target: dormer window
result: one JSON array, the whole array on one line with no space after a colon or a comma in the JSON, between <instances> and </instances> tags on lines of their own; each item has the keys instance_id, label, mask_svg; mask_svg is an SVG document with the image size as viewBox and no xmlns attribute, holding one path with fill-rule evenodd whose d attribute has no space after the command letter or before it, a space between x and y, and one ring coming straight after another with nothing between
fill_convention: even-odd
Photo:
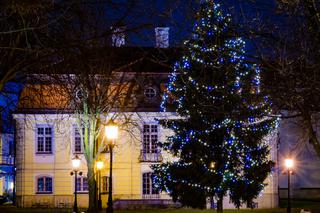
<instances>
[{"instance_id":1,"label":"dormer window","mask_svg":"<svg viewBox=\"0 0 320 213\"><path fill-rule=\"evenodd\" d=\"M152 99L156 97L157 93L156 89L152 87L149 87L145 88L144 92L144 96L149 99Z\"/></svg>"}]
</instances>

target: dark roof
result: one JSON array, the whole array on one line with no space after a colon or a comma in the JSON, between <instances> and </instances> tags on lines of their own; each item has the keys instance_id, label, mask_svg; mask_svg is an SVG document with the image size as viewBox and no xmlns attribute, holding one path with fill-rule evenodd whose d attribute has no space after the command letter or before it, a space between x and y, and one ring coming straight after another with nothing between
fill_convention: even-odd
<instances>
[{"instance_id":1,"label":"dark roof","mask_svg":"<svg viewBox=\"0 0 320 213\"><path fill-rule=\"evenodd\" d=\"M125 46L123 47L107 47L96 49L89 48L85 50L69 52L65 52L61 55L52 57L46 64L53 64L54 66L50 67L47 65L37 70L32 71L33 74L47 74L48 72L52 72L56 74L76 74L81 71L81 66L85 67L88 66L105 66L111 71L124 72L142 72L171 73L173 65L180 57L181 49L175 48L165 48L143 47L129 47ZM54 69L50 68L54 67Z\"/></svg>"}]
</instances>

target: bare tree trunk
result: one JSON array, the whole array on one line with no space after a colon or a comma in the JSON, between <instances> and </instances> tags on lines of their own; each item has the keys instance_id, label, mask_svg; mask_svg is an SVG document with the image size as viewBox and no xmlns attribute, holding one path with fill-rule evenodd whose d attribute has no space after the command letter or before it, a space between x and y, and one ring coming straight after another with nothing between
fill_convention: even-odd
<instances>
[{"instance_id":1,"label":"bare tree trunk","mask_svg":"<svg viewBox=\"0 0 320 213\"><path fill-rule=\"evenodd\" d=\"M223 195L219 195L218 197L217 206L217 213L223 213Z\"/></svg>"},{"instance_id":2,"label":"bare tree trunk","mask_svg":"<svg viewBox=\"0 0 320 213\"><path fill-rule=\"evenodd\" d=\"M95 177L94 168L94 163L92 162L88 162L88 172L87 177L88 177L89 195L89 206L87 212L96 212L98 211L97 204L97 188L96 181L94 177Z\"/></svg>"},{"instance_id":3,"label":"bare tree trunk","mask_svg":"<svg viewBox=\"0 0 320 213\"><path fill-rule=\"evenodd\" d=\"M304 113L303 116L304 122L306 126L307 133L309 137L309 141L313 146L318 156L319 158L320 156L320 144L318 139L316 135L316 131L313 128L312 122L312 118L310 114L308 113Z\"/></svg>"}]
</instances>

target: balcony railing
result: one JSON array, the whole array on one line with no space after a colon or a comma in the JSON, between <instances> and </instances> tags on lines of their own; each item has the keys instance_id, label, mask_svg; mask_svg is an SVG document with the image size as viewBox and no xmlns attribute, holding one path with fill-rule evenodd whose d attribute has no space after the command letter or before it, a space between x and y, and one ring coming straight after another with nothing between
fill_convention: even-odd
<instances>
[{"instance_id":1,"label":"balcony railing","mask_svg":"<svg viewBox=\"0 0 320 213\"><path fill-rule=\"evenodd\" d=\"M160 194L142 194L142 199L159 199L160 198Z\"/></svg>"},{"instance_id":2,"label":"balcony railing","mask_svg":"<svg viewBox=\"0 0 320 213\"><path fill-rule=\"evenodd\" d=\"M141 150L139 158L140 163L141 162L160 162L164 159L163 158L160 151L159 149L158 151L154 153L146 152L145 150Z\"/></svg>"}]
</instances>

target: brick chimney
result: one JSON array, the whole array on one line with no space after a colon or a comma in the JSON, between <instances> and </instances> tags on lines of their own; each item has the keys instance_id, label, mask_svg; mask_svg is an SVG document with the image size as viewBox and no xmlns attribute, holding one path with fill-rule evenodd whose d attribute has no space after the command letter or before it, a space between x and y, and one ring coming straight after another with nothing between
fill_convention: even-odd
<instances>
[{"instance_id":1,"label":"brick chimney","mask_svg":"<svg viewBox=\"0 0 320 213\"><path fill-rule=\"evenodd\" d=\"M111 41L112 39L111 43L112 41L112 46L116 47L120 47L125 45L125 33L126 27L124 26L120 26L122 27L111 27L112 32Z\"/></svg>"},{"instance_id":2,"label":"brick chimney","mask_svg":"<svg viewBox=\"0 0 320 213\"><path fill-rule=\"evenodd\" d=\"M156 47L161 48L168 48L169 46L169 27L156 27L155 30L156 46Z\"/></svg>"}]
</instances>

